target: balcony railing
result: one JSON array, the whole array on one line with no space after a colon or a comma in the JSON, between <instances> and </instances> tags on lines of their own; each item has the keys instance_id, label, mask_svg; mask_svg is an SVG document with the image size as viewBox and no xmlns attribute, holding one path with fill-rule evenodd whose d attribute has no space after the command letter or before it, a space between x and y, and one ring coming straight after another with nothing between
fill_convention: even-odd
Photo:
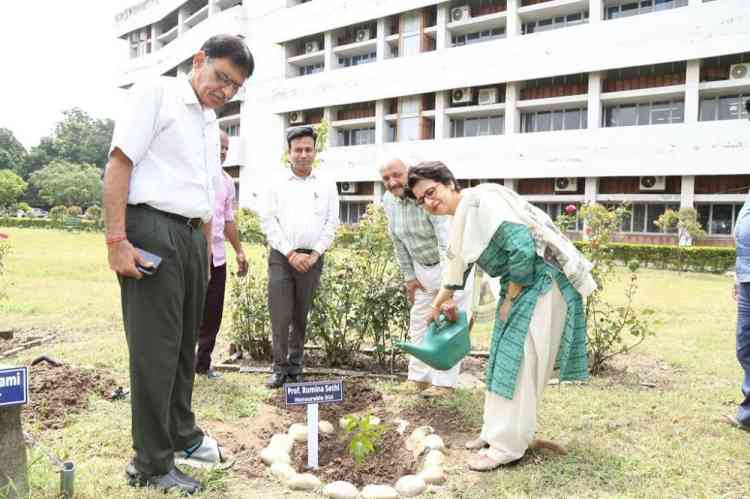
<instances>
[{"instance_id":1,"label":"balcony railing","mask_svg":"<svg viewBox=\"0 0 750 499\"><path fill-rule=\"evenodd\" d=\"M673 74L653 75L648 75L627 79L620 79L614 80L608 79L603 82L603 92L611 92L633 90L685 84L685 73L671 73Z\"/></svg>"}]
</instances>

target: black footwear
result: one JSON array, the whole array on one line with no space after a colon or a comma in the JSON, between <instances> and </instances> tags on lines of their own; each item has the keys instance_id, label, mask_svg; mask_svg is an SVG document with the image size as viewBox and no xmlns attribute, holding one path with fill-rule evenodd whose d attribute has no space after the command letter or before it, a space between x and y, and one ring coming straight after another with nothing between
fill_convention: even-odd
<instances>
[{"instance_id":1,"label":"black footwear","mask_svg":"<svg viewBox=\"0 0 750 499\"><path fill-rule=\"evenodd\" d=\"M149 476L139 472L131 461L126 468L126 475L128 480L128 484L133 487L152 487L160 491L165 492L175 490L184 495L191 495L203 490L203 484L183 473L177 468L174 465L169 472L163 475L155 475Z\"/></svg>"},{"instance_id":2,"label":"black footwear","mask_svg":"<svg viewBox=\"0 0 750 499\"><path fill-rule=\"evenodd\" d=\"M266 387L273 389L281 387L284 383L286 379L286 374L274 372L269 378L266 383Z\"/></svg>"},{"instance_id":3,"label":"black footwear","mask_svg":"<svg viewBox=\"0 0 750 499\"><path fill-rule=\"evenodd\" d=\"M300 373L298 374L289 374L287 377L289 383L303 383L304 381L304 376Z\"/></svg>"}]
</instances>

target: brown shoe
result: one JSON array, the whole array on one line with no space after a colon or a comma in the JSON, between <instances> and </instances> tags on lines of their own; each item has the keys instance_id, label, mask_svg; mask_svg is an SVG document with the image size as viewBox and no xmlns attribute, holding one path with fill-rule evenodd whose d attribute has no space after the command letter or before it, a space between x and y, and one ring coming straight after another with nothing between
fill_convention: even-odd
<instances>
[{"instance_id":1,"label":"brown shoe","mask_svg":"<svg viewBox=\"0 0 750 499\"><path fill-rule=\"evenodd\" d=\"M501 462L491 458L489 456L482 454L477 454L468 464L469 469L473 471L483 472L492 471L499 468L502 464Z\"/></svg>"},{"instance_id":2,"label":"brown shoe","mask_svg":"<svg viewBox=\"0 0 750 499\"><path fill-rule=\"evenodd\" d=\"M448 396L453 393L453 388L436 386L431 386L431 387L421 392L421 396L425 398L432 398Z\"/></svg>"}]
</instances>

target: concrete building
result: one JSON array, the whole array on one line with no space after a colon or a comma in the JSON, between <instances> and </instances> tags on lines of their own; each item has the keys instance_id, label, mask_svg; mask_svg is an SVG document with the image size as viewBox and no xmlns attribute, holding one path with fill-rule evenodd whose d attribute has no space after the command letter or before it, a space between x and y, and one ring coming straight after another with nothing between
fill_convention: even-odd
<instances>
[{"instance_id":1,"label":"concrete building","mask_svg":"<svg viewBox=\"0 0 750 499\"><path fill-rule=\"evenodd\" d=\"M730 244L735 217L750 188L750 126L743 104L750 96L750 3L745 0L281 0L248 1L206 0L146 0L118 15L118 35L131 41L131 59L122 66L122 87L145 75L185 73L190 56L211 33L243 33L256 58L257 72L238 99L222 112L221 126L237 133L232 140L233 171L241 176L240 204L251 207L269 174L279 167L284 145L284 131L290 126L329 121L329 148L322 156L324 169L340 183L342 221L355 223L369 202L378 202L382 191L375 166L394 155L412 160L440 159L450 166L466 186L485 181L503 182L555 216L565 205L594 201L606 204L630 202L632 215L622 226L625 241L674 242L676 235L662 233L653 223L666 208L695 207L710 236L701 244Z\"/></svg>"}]
</instances>

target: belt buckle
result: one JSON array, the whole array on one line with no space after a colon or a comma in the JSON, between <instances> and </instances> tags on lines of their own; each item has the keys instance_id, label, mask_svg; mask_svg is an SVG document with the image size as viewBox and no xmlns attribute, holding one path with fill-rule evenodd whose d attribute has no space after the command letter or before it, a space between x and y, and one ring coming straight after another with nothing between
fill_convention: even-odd
<instances>
[{"instance_id":1,"label":"belt buckle","mask_svg":"<svg viewBox=\"0 0 750 499\"><path fill-rule=\"evenodd\" d=\"M201 220L197 218L188 218L186 222L186 226L187 225L193 229L197 229L199 228L201 224Z\"/></svg>"}]
</instances>

